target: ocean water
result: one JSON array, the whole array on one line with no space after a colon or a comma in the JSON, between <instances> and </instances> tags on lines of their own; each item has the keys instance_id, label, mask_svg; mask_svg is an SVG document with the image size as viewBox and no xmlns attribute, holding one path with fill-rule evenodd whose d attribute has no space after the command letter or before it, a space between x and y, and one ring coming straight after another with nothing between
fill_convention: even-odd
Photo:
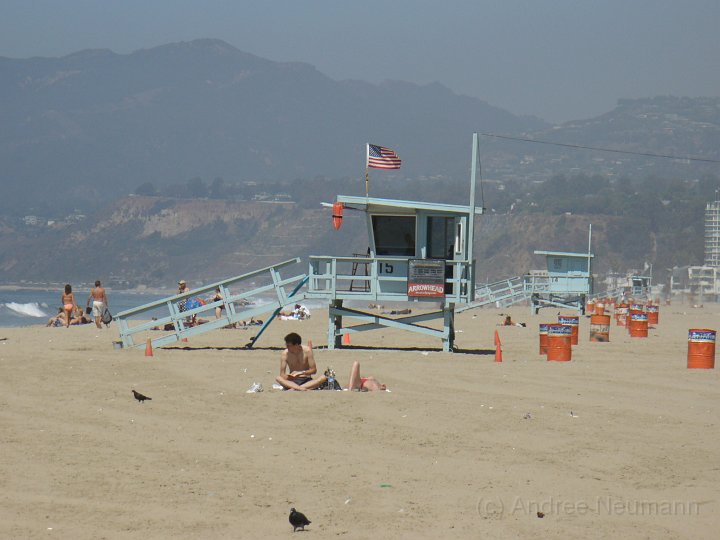
<instances>
[{"instance_id":1,"label":"ocean water","mask_svg":"<svg viewBox=\"0 0 720 540\"><path fill-rule=\"evenodd\" d=\"M23 289L15 290L0 290L0 327L12 327L45 324L50 317L56 315L60 304L61 291L42 291ZM113 314L145 304L161 298L163 296L117 291L109 291L108 296L110 309ZM75 291L76 299L79 306L85 307L89 291Z\"/></svg>"},{"instance_id":2,"label":"ocean water","mask_svg":"<svg viewBox=\"0 0 720 540\"><path fill-rule=\"evenodd\" d=\"M0 327L15 327L32 325L45 324L50 317L56 315L60 304L61 291L42 291L23 289L14 290L0 290ZM108 296L110 310L114 314L152 302L167 296L123 291L109 291ZM74 291L79 306L85 307L89 291ZM251 298L257 306L268 303L273 299L269 294ZM326 302L318 301L301 301L311 310L326 306ZM166 314L166 308L148 312L147 316L162 316Z\"/></svg>"}]
</instances>

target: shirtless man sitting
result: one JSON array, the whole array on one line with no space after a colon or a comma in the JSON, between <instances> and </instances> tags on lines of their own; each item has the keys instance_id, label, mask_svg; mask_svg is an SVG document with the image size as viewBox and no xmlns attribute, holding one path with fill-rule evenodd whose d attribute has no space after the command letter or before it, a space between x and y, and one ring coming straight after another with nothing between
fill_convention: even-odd
<instances>
[{"instance_id":1,"label":"shirtless man sitting","mask_svg":"<svg viewBox=\"0 0 720 540\"><path fill-rule=\"evenodd\" d=\"M326 381L326 377L322 375L316 379L312 379L312 375L316 373L317 369L312 350L312 342L308 340L308 346L303 346L301 336L296 333L289 333L285 338L286 349L281 354L280 374L275 380L287 390L294 390L305 391L315 389L321 385Z\"/></svg>"}]
</instances>

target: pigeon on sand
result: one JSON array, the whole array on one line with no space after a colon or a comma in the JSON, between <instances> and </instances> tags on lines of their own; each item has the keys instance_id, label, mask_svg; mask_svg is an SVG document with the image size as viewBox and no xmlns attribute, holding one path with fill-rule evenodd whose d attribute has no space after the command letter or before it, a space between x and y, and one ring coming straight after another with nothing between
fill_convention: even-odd
<instances>
[{"instance_id":1,"label":"pigeon on sand","mask_svg":"<svg viewBox=\"0 0 720 540\"><path fill-rule=\"evenodd\" d=\"M290 524L293 526L293 533L299 528L304 531L304 527L312 522L302 513L295 510L295 508L291 508L289 519Z\"/></svg>"},{"instance_id":2,"label":"pigeon on sand","mask_svg":"<svg viewBox=\"0 0 720 540\"><path fill-rule=\"evenodd\" d=\"M145 400L151 400L153 399L137 392L133 389L132 392L136 400L141 403L144 403Z\"/></svg>"}]
</instances>

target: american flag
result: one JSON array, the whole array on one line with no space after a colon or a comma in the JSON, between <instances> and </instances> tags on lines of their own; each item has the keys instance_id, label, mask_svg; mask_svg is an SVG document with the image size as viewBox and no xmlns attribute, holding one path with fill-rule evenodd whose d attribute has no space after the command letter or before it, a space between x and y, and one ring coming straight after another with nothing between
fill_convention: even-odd
<instances>
[{"instance_id":1,"label":"american flag","mask_svg":"<svg viewBox=\"0 0 720 540\"><path fill-rule=\"evenodd\" d=\"M376 145L368 144L367 161L367 167L382 169L400 169L401 165L401 160L397 154L391 149Z\"/></svg>"}]
</instances>

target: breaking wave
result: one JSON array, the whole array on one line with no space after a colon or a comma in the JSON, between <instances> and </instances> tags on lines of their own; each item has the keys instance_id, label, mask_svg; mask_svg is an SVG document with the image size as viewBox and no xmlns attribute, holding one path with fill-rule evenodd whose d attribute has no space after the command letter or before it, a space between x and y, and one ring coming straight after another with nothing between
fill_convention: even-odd
<instances>
[{"instance_id":1,"label":"breaking wave","mask_svg":"<svg viewBox=\"0 0 720 540\"><path fill-rule=\"evenodd\" d=\"M40 318L44 318L49 316L41 309L41 304L36 302L24 303L9 302L4 304L0 304L0 307L4 307L13 312L13 314L27 317ZM44 302L42 306L47 306Z\"/></svg>"}]
</instances>

